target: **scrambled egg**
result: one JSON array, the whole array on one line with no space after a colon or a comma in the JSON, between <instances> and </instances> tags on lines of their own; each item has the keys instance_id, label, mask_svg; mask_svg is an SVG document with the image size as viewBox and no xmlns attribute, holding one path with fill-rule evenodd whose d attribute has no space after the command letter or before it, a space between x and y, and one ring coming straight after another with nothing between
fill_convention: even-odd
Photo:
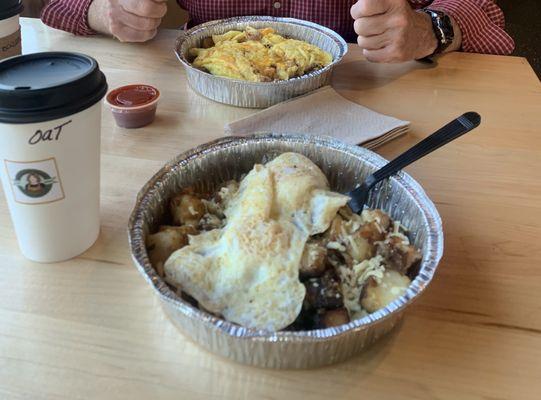
<instances>
[{"instance_id":1,"label":"scrambled egg","mask_svg":"<svg viewBox=\"0 0 541 400\"><path fill-rule=\"evenodd\" d=\"M347 203L349 197L330 191L328 181L320 169L304 156L294 153L285 153L265 165L256 165L242 181L238 190L225 209L227 223L223 228L204 232L197 236L190 236L190 244L174 252L164 265L166 279L196 299L203 308L228 320L249 328L277 331L290 325L300 313L306 291L305 287L299 280L299 270L304 249L309 237L327 230L339 209Z\"/></svg>"},{"instance_id":2,"label":"scrambled egg","mask_svg":"<svg viewBox=\"0 0 541 400\"><path fill-rule=\"evenodd\" d=\"M287 80L294 77L298 77L315 70L323 68L332 62L332 56L318 47L303 41L292 39L287 39L276 33L272 28L256 29L247 26L246 31L230 31L220 35L212 35L212 41L208 40L204 41L203 45L209 48L190 48L190 55L195 58L192 64L199 69L205 70L214 75L255 82L267 82L277 80Z\"/></svg>"}]
</instances>

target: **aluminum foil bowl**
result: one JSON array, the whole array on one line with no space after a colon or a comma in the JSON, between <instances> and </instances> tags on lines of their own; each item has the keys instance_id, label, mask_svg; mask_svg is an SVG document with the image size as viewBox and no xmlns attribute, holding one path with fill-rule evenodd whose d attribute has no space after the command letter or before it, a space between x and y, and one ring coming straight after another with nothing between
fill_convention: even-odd
<instances>
[{"instance_id":1,"label":"aluminum foil bowl","mask_svg":"<svg viewBox=\"0 0 541 400\"><path fill-rule=\"evenodd\" d=\"M347 52L347 45L340 35L329 29L314 23L290 18L283 18L259 16L247 16L214 21L199 25L181 34L176 43L175 52L186 71L188 83L194 90L202 95L218 102L241 107L256 108L265 108L293 97L301 95L325 85L329 83L334 66L340 61ZM192 47L200 47L203 39L214 34L222 34L230 30L243 30L247 25L256 28L273 27L279 34L311 43L330 53L333 57L333 62L329 66L297 78L286 81L268 82L249 82L216 76L193 67L188 52Z\"/></svg>"},{"instance_id":2,"label":"aluminum foil bowl","mask_svg":"<svg viewBox=\"0 0 541 400\"><path fill-rule=\"evenodd\" d=\"M180 331L208 350L239 362L262 367L283 368L307 368L338 362L353 356L391 330L400 320L404 311L423 291L431 281L443 252L443 236L441 220L435 207L418 183L405 173L401 173L375 189L369 200L369 206L383 209L410 229L410 238L416 246L422 250L423 258L415 277L406 293L383 309L342 326L318 330L294 332L270 332L247 329L200 311L178 297L161 279L150 264L145 244L147 234L156 230L166 211L168 199L183 188L193 186L200 190L214 190L225 181L239 178L257 163L263 163L284 152L291 151L302 153L316 163L328 177L333 190L343 192L351 190L366 176L386 163L383 158L366 149L344 144L334 139L307 135L266 134L247 137L227 137L198 147L180 155L165 165L140 191L129 222L129 239L133 258L138 269L152 287L160 300L165 312Z\"/></svg>"}]
</instances>

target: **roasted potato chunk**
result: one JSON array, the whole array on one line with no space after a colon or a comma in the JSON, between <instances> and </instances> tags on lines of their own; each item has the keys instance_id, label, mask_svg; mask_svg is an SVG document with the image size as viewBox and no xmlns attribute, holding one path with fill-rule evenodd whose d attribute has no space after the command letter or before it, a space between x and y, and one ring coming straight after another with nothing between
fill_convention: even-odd
<instances>
[{"instance_id":1,"label":"roasted potato chunk","mask_svg":"<svg viewBox=\"0 0 541 400\"><path fill-rule=\"evenodd\" d=\"M300 267L300 278L307 278L318 277L324 274L326 269L326 265L327 249L323 244L316 241L306 243L302 257Z\"/></svg>"},{"instance_id":2,"label":"roasted potato chunk","mask_svg":"<svg viewBox=\"0 0 541 400\"><path fill-rule=\"evenodd\" d=\"M384 240L386 235L386 231L382 230L382 226L375 221L373 221L364 225L360 228L359 233L362 237L371 243Z\"/></svg>"},{"instance_id":3,"label":"roasted potato chunk","mask_svg":"<svg viewBox=\"0 0 541 400\"><path fill-rule=\"evenodd\" d=\"M405 244L403 239L397 236L391 236L384 242L377 243L377 254L382 256L386 261L387 268L393 269L403 274L404 274L414 265L420 261L422 257L420 251L413 246L406 243Z\"/></svg>"},{"instance_id":4,"label":"roasted potato chunk","mask_svg":"<svg viewBox=\"0 0 541 400\"><path fill-rule=\"evenodd\" d=\"M332 242L340 240L341 237L343 233L343 228L344 220L340 215L336 215L334 219L332 221L329 228L325 234L327 239Z\"/></svg>"},{"instance_id":5,"label":"roasted potato chunk","mask_svg":"<svg viewBox=\"0 0 541 400\"><path fill-rule=\"evenodd\" d=\"M341 251L348 254L357 263L370 258L374 256L376 251L374 244L375 240L383 240L385 236L386 232L382 230L385 224L381 225L377 223L374 216L370 215L370 222L365 221L364 225L360 225L360 217L357 216L358 220L353 223L352 211L347 207L343 207L338 214L333 220L330 227L325 236L331 244L335 242L343 245L346 249Z\"/></svg>"},{"instance_id":6,"label":"roasted potato chunk","mask_svg":"<svg viewBox=\"0 0 541 400\"><path fill-rule=\"evenodd\" d=\"M350 322L350 318L347 309L342 307L343 308L339 308L331 310L319 310L314 317L314 329L322 329L339 326Z\"/></svg>"},{"instance_id":7,"label":"roasted potato chunk","mask_svg":"<svg viewBox=\"0 0 541 400\"><path fill-rule=\"evenodd\" d=\"M380 209L365 209L361 215L362 219L366 222L377 222L384 231L386 231L389 229L391 222L389 215Z\"/></svg>"},{"instance_id":8,"label":"roasted potato chunk","mask_svg":"<svg viewBox=\"0 0 541 400\"><path fill-rule=\"evenodd\" d=\"M362 231L360 230L349 236L346 241L346 245L347 253L350 254L354 261L358 263L370 258L374 255L376 250L374 244L369 240L364 237Z\"/></svg>"},{"instance_id":9,"label":"roasted potato chunk","mask_svg":"<svg viewBox=\"0 0 541 400\"><path fill-rule=\"evenodd\" d=\"M379 285L375 279L370 279L365 286L361 295L361 305L367 312L371 313L386 306L397 298L404 294L410 283L410 279L406 276L395 270L386 270Z\"/></svg>"},{"instance_id":10,"label":"roasted potato chunk","mask_svg":"<svg viewBox=\"0 0 541 400\"><path fill-rule=\"evenodd\" d=\"M324 275L319 278L312 278L305 282L306 294L304 304L304 308L309 309L333 309L343 307L343 298L340 286L339 278L335 275L334 271L327 271Z\"/></svg>"},{"instance_id":11,"label":"roasted potato chunk","mask_svg":"<svg viewBox=\"0 0 541 400\"><path fill-rule=\"evenodd\" d=\"M150 261L160 276L164 277L164 271L163 266L165 262L173 252L187 245L189 241L188 235L194 235L198 233L192 226L183 226L179 227L171 226L162 226L157 233L147 236L146 243Z\"/></svg>"},{"instance_id":12,"label":"roasted potato chunk","mask_svg":"<svg viewBox=\"0 0 541 400\"><path fill-rule=\"evenodd\" d=\"M172 198L170 205L171 214L173 219L173 223L177 225L188 225L196 227L203 216L206 212L206 208L201 199L191 194L181 194Z\"/></svg>"},{"instance_id":13,"label":"roasted potato chunk","mask_svg":"<svg viewBox=\"0 0 541 400\"><path fill-rule=\"evenodd\" d=\"M390 218L387 214L380 210L364 210L362 216L367 222L360 228L360 233L362 237L373 243L377 241L381 241L385 239L388 230L390 226Z\"/></svg>"}]
</instances>

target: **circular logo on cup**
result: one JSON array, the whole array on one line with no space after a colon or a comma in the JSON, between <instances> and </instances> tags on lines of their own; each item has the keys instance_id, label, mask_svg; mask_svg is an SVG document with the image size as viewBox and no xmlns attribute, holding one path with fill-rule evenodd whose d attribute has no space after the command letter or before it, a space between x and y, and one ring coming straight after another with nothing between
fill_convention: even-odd
<instances>
[{"instance_id":1,"label":"circular logo on cup","mask_svg":"<svg viewBox=\"0 0 541 400\"><path fill-rule=\"evenodd\" d=\"M55 181L55 179L45 172L35 169L25 169L18 172L15 178L19 190L27 196L34 198L39 198L48 194L52 188Z\"/></svg>"}]
</instances>

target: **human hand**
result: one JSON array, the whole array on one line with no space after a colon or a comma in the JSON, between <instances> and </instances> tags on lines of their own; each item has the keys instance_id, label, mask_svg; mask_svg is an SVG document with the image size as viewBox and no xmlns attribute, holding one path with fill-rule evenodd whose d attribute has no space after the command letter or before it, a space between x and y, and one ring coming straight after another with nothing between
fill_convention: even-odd
<instances>
[{"instance_id":1,"label":"human hand","mask_svg":"<svg viewBox=\"0 0 541 400\"><path fill-rule=\"evenodd\" d=\"M166 0L93 0L89 9L88 19L90 27L98 32L111 35L123 42L144 42L153 38L157 33L157 29L167 11Z\"/></svg>"},{"instance_id":2,"label":"human hand","mask_svg":"<svg viewBox=\"0 0 541 400\"><path fill-rule=\"evenodd\" d=\"M419 59L432 54L437 49L437 40L433 31L431 18L423 12L416 12L410 6L407 0L359 0L351 7L351 15L355 21L354 29L358 36L358 44L363 50L363 54L369 61L380 62L401 62Z\"/></svg>"}]
</instances>

